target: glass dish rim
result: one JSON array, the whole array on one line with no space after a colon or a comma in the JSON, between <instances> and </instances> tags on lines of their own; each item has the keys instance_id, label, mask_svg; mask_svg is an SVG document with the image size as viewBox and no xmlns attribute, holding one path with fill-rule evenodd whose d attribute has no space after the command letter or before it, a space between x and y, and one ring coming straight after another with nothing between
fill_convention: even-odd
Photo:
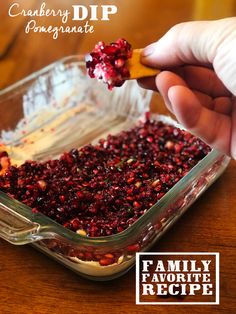
<instances>
[{"instance_id":1,"label":"glass dish rim","mask_svg":"<svg viewBox=\"0 0 236 314\"><path fill-rule=\"evenodd\" d=\"M111 242L126 239L129 235L133 234L135 230L139 230L143 223L154 215L157 214L157 210L161 211L161 208L174 196L178 193L182 191L182 185L185 184L192 179L192 176L199 174L199 170L204 167L211 163L214 158L222 156L218 151L212 150L182 178L164 195L161 199L148 209L146 213L139 218L131 225L123 231L119 233L113 235L100 237L88 237L80 235L64 227L55 221L45 215L41 213L32 213L32 209L23 203L11 198L4 192L0 191L0 201L4 200L7 202L7 206L11 208L11 204L13 205L14 211L30 221L31 222L38 223L42 229L47 232L53 232L59 235L64 236L68 239L77 242L86 242L86 244L98 244Z\"/></svg>"},{"instance_id":2,"label":"glass dish rim","mask_svg":"<svg viewBox=\"0 0 236 314\"><path fill-rule=\"evenodd\" d=\"M202 159L182 178L158 201L151 207L138 219L131 225L123 231L114 235L99 237L88 237L80 235L68 229L41 213L32 213L32 209L26 205L16 200L11 198L6 194L0 190L0 202L5 201L9 208L14 207L14 211L21 215L22 217L26 218L31 222L38 223L45 232L54 233L64 237L75 242L90 245L110 244L117 241L126 239L142 226L144 223L154 215L161 211L162 207L174 196L182 191L182 185L186 185L192 178L199 174L201 169L204 168L216 158L225 155L213 149ZM24 78L0 91L0 97L3 97L10 92L18 89L31 81L53 69L56 65L69 63L70 62L76 62L80 65L84 65L83 56L81 55L71 55L58 60ZM176 125L183 128L180 124L176 122Z\"/></svg>"},{"instance_id":3,"label":"glass dish rim","mask_svg":"<svg viewBox=\"0 0 236 314\"><path fill-rule=\"evenodd\" d=\"M80 64L78 65L84 65L85 63L85 56L81 54L77 55L76 54L74 55L70 55L57 60L34 72L26 76L12 84L11 84L0 90L0 97L4 97L4 95L22 86L23 86L39 76L45 74L50 70L54 68L57 65L61 64L65 64L70 61L72 62L74 61L78 63Z\"/></svg>"}]
</instances>

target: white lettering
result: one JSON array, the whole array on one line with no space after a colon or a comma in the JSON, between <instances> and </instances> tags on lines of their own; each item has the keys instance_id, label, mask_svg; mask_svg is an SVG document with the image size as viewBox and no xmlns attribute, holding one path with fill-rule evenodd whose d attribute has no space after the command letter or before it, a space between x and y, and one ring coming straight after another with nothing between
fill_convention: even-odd
<instances>
[{"instance_id":1,"label":"white lettering","mask_svg":"<svg viewBox=\"0 0 236 314\"><path fill-rule=\"evenodd\" d=\"M202 291L203 289L202 295L213 295L213 291L209 289L213 287L213 285L211 284L203 284L202 287Z\"/></svg>"},{"instance_id":2,"label":"white lettering","mask_svg":"<svg viewBox=\"0 0 236 314\"><path fill-rule=\"evenodd\" d=\"M200 272L201 270L201 268L200 267L196 268L196 260L190 260L191 266L191 272Z\"/></svg>"},{"instance_id":3,"label":"white lettering","mask_svg":"<svg viewBox=\"0 0 236 314\"><path fill-rule=\"evenodd\" d=\"M179 282L186 282L185 274L179 273L177 273L176 276L176 281Z\"/></svg>"},{"instance_id":4,"label":"white lettering","mask_svg":"<svg viewBox=\"0 0 236 314\"><path fill-rule=\"evenodd\" d=\"M82 26L72 26L74 27L66 26L62 26L64 25L58 26L60 27L50 25L46 27L42 25L40 26L38 26L35 20L30 20L27 24L25 28L25 32L28 33L31 31L37 33L35 32L44 33L50 33L54 34L52 36L53 39L57 39L59 35L59 33L92 33L94 32L94 28L93 25L89 25L88 21Z\"/></svg>"},{"instance_id":5,"label":"white lettering","mask_svg":"<svg viewBox=\"0 0 236 314\"><path fill-rule=\"evenodd\" d=\"M97 9L98 5L90 5L91 11L91 15L90 20L98 20L97 15Z\"/></svg>"},{"instance_id":6,"label":"white lettering","mask_svg":"<svg viewBox=\"0 0 236 314\"><path fill-rule=\"evenodd\" d=\"M176 287L180 288L180 285L178 284L170 284L169 287L169 293L172 295L176 295L180 293L179 290L175 289L175 290L174 292L174 288L178 288ZM182 288L182 285L181 286Z\"/></svg>"},{"instance_id":7,"label":"white lettering","mask_svg":"<svg viewBox=\"0 0 236 314\"><path fill-rule=\"evenodd\" d=\"M165 268L163 262L164 261L158 260L156 268L156 270L154 271L159 272L165 272Z\"/></svg>"},{"instance_id":8,"label":"white lettering","mask_svg":"<svg viewBox=\"0 0 236 314\"><path fill-rule=\"evenodd\" d=\"M199 281L202 276L202 274L200 273L193 273L192 276L195 282L199 282Z\"/></svg>"},{"instance_id":9,"label":"white lettering","mask_svg":"<svg viewBox=\"0 0 236 314\"><path fill-rule=\"evenodd\" d=\"M167 295L167 290L163 290L167 288L167 284L158 284L157 287L157 295Z\"/></svg>"},{"instance_id":10,"label":"white lettering","mask_svg":"<svg viewBox=\"0 0 236 314\"><path fill-rule=\"evenodd\" d=\"M46 8L46 4L44 1L41 5L39 9L32 10L30 9L28 10L20 9L20 5L17 3L13 3L9 8L8 13L10 17L22 16L26 16L35 17L35 16L39 17L48 16L46 17L51 16L55 17L56 16L60 16L61 18L62 23L67 23L68 19L68 17L70 14L69 10L63 10L59 9L56 11L52 9L44 9ZM18 11L15 10L17 9Z\"/></svg>"},{"instance_id":11,"label":"white lettering","mask_svg":"<svg viewBox=\"0 0 236 314\"><path fill-rule=\"evenodd\" d=\"M176 261L172 260L168 260L168 272L172 272L177 271L175 272L180 272L180 260L174 260Z\"/></svg>"},{"instance_id":12,"label":"white lettering","mask_svg":"<svg viewBox=\"0 0 236 314\"><path fill-rule=\"evenodd\" d=\"M142 284L142 295L155 295L155 293L153 289L153 285L151 284Z\"/></svg>"},{"instance_id":13,"label":"white lettering","mask_svg":"<svg viewBox=\"0 0 236 314\"><path fill-rule=\"evenodd\" d=\"M183 267L182 271L184 272L188 272L188 260L184 260L182 261Z\"/></svg>"},{"instance_id":14,"label":"white lettering","mask_svg":"<svg viewBox=\"0 0 236 314\"><path fill-rule=\"evenodd\" d=\"M202 276L202 282L210 282L211 281L210 277L211 278L210 274L207 274L203 273Z\"/></svg>"},{"instance_id":15,"label":"white lettering","mask_svg":"<svg viewBox=\"0 0 236 314\"><path fill-rule=\"evenodd\" d=\"M158 275L157 273L154 273L152 278L152 282L159 282Z\"/></svg>"},{"instance_id":16,"label":"white lettering","mask_svg":"<svg viewBox=\"0 0 236 314\"><path fill-rule=\"evenodd\" d=\"M167 276L167 281L169 282L173 282L177 279L176 278L175 274L171 273L170 272Z\"/></svg>"},{"instance_id":17,"label":"white lettering","mask_svg":"<svg viewBox=\"0 0 236 314\"><path fill-rule=\"evenodd\" d=\"M190 284L189 287L189 295L195 295L195 291L199 291L201 289L201 285L199 284Z\"/></svg>"},{"instance_id":18,"label":"white lettering","mask_svg":"<svg viewBox=\"0 0 236 314\"><path fill-rule=\"evenodd\" d=\"M80 5L72 5L74 13L72 21L73 20L83 20L87 18L88 16L88 10L86 6Z\"/></svg>"},{"instance_id":19,"label":"white lettering","mask_svg":"<svg viewBox=\"0 0 236 314\"><path fill-rule=\"evenodd\" d=\"M30 30L34 29L36 25L36 21L34 20L30 20L27 24L25 28L25 33L29 33L30 31Z\"/></svg>"},{"instance_id":20,"label":"white lettering","mask_svg":"<svg viewBox=\"0 0 236 314\"><path fill-rule=\"evenodd\" d=\"M153 265L153 261L151 260L144 260L142 261L143 267L142 271L147 272L148 272L148 269L150 265Z\"/></svg>"},{"instance_id":21,"label":"white lettering","mask_svg":"<svg viewBox=\"0 0 236 314\"><path fill-rule=\"evenodd\" d=\"M203 269L204 272L209 272L209 266L211 262L211 260L202 260L202 263L204 267L204 271Z\"/></svg>"},{"instance_id":22,"label":"white lettering","mask_svg":"<svg viewBox=\"0 0 236 314\"><path fill-rule=\"evenodd\" d=\"M108 16L111 14L113 14L117 13L117 7L114 5L101 5L102 9L102 19L100 20L110 20Z\"/></svg>"},{"instance_id":23,"label":"white lettering","mask_svg":"<svg viewBox=\"0 0 236 314\"><path fill-rule=\"evenodd\" d=\"M146 282L148 277L150 277L150 274L148 273L142 273L142 282Z\"/></svg>"},{"instance_id":24,"label":"white lettering","mask_svg":"<svg viewBox=\"0 0 236 314\"><path fill-rule=\"evenodd\" d=\"M17 3L13 3L9 8L8 13L10 17L15 17L19 15L21 15L21 13L14 13L16 14L12 13L13 8L15 7L19 8L19 4Z\"/></svg>"}]
</instances>

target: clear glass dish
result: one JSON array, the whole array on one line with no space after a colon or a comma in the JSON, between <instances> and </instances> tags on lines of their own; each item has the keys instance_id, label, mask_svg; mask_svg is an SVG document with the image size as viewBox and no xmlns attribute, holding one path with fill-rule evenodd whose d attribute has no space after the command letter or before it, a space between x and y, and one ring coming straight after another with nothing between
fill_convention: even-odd
<instances>
[{"instance_id":1,"label":"clear glass dish","mask_svg":"<svg viewBox=\"0 0 236 314\"><path fill-rule=\"evenodd\" d=\"M15 163L20 163L28 159L39 160L44 160L53 158L73 147L80 147L91 142L95 142L100 138L132 127L144 114L147 110L151 99L151 92L143 90L137 86L136 82L127 82L120 88L116 88L111 92L107 90L106 86L87 77L85 67L81 57L71 56L57 62L0 92L0 116L4 116L4 120L0 122L0 149L6 149ZM75 233L67 229L40 213L32 213L30 208L0 192L0 237L15 245L31 244L35 247L81 275L94 280L106 280L116 278L130 269L134 265L136 252L148 250L203 192L220 176L227 166L230 158L214 150L203 159L153 206L129 228L118 234L110 236L95 238L89 238ZM104 259L114 256L115 263L104 266L100 265L99 260ZM174 120L164 116L152 116L169 123L176 124Z\"/></svg>"}]
</instances>

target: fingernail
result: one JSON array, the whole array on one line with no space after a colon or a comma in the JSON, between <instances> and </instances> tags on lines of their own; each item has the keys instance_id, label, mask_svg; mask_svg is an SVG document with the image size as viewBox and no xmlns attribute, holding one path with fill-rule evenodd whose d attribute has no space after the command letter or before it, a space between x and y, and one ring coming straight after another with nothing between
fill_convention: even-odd
<instances>
[{"instance_id":1,"label":"fingernail","mask_svg":"<svg viewBox=\"0 0 236 314\"><path fill-rule=\"evenodd\" d=\"M153 43L149 45L144 48L141 53L142 57L147 57L154 53L155 49L155 43Z\"/></svg>"}]
</instances>

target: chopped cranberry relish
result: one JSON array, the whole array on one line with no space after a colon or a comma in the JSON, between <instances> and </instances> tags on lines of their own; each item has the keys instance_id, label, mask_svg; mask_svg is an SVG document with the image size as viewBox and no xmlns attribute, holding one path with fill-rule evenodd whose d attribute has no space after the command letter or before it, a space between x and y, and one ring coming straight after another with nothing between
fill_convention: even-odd
<instances>
[{"instance_id":1,"label":"chopped cranberry relish","mask_svg":"<svg viewBox=\"0 0 236 314\"><path fill-rule=\"evenodd\" d=\"M0 177L0 189L7 194L31 207L34 213L38 211L77 233L93 237L104 236L119 233L132 224L153 205L200 160L210 151L209 147L203 142L187 132L161 122L149 120L141 122L129 131L124 131L117 135L108 135L106 139L100 139L97 145L88 145L78 149L73 149L68 153L64 153L59 159L43 162L27 161L19 167L9 166L8 170ZM7 158L6 153L1 153L0 158Z\"/></svg>"},{"instance_id":2,"label":"chopped cranberry relish","mask_svg":"<svg viewBox=\"0 0 236 314\"><path fill-rule=\"evenodd\" d=\"M105 82L110 90L115 86L121 86L124 82L124 80L130 77L129 71L126 65L126 61L132 56L131 46L126 40L122 39L118 39L117 41L108 45L101 41L96 44L95 47L89 56L89 60L86 61L86 66L88 70L88 73L91 78L96 78Z\"/></svg>"}]
</instances>

